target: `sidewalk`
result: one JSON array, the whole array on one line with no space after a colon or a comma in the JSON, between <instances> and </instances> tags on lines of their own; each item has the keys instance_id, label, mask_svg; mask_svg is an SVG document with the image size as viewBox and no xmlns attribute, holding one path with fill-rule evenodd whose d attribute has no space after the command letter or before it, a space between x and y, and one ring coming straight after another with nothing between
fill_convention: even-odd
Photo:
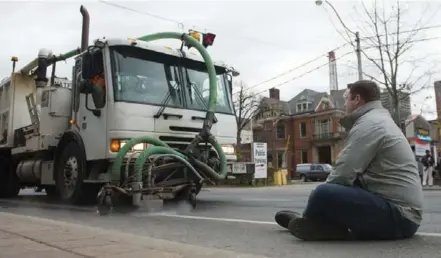
<instances>
[{"instance_id":1,"label":"sidewalk","mask_svg":"<svg viewBox=\"0 0 441 258\"><path fill-rule=\"evenodd\" d=\"M262 256L243 254L217 249L197 246L124 233L51 220L39 218L0 212L0 258L20 258L24 257L43 258L78 258L82 257L113 258L119 257L132 258L220 258L265 258Z\"/></svg>"}]
</instances>

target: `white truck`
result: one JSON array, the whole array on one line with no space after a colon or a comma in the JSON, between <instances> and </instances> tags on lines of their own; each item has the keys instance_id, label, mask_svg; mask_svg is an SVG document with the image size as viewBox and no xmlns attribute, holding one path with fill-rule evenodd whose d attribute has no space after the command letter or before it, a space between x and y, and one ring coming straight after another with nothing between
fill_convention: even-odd
<instances>
[{"instance_id":1,"label":"white truck","mask_svg":"<svg viewBox=\"0 0 441 258\"><path fill-rule=\"evenodd\" d=\"M218 181L226 177L225 161L235 161L236 157L233 145L236 141L236 127L232 101L232 77L239 74L223 63L211 62L206 52L199 55L184 51L184 46L194 46L201 52L201 38L205 47L212 45L215 35L193 32L182 35L183 47L176 49L155 45L150 42L158 37L146 37L135 39L97 39L90 47L88 42L89 14L82 5L83 23L81 48L56 57L47 49L41 49L36 59L1 82L0 91L0 197L7 198L17 196L21 187L43 187L48 194L73 204L96 199L98 192L115 191L133 197L133 203L138 204L143 195L160 195L164 198L175 198L185 189L195 197L205 180ZM75 56L71 85L55 81L56 62ZM47 69L52 65L52 72L48 79ZM162 33L158 38L167 38L168 33ZM146 150L156 148L154 155ZM140 170L142 175L138 176L133 169ZM142 166L138 169L135 160Z\"/></svg>"}]
</instances>

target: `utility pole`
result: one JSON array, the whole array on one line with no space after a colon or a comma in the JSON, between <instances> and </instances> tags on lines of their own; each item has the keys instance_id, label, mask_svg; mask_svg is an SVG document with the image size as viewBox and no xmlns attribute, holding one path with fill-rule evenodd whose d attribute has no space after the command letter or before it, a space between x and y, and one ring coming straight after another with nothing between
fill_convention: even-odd
<instances>
[{"instance_id":1,"label":"utility pole","mask_svg":"<svg viewBox=\"0 0 441 258\"><path fill-rule=\"evenodd\" d=\"M355 35L356 47L356 51L358 66L358 79L361 80L363 79L362 62L360 41L359 32L355 32L355 33L349 29L343 21L336 9L328 0L316 0L315 3L317 6L321 6L324 2L329 5L336 15L345 30L353 35Z\"/></svg>"},{"instance_id":2,"label":"utility pole","mask_svg":"<svg viewBox=\"0 0 441 258\"><path fill-rule=\"evenodd\" d=\"M361 49L359 33L358 31L356 32L355 32L356 50L358 66L358 74L359 80L361 80L363 79L362 62L361 53Z\"/></svg>"}]
</instances>

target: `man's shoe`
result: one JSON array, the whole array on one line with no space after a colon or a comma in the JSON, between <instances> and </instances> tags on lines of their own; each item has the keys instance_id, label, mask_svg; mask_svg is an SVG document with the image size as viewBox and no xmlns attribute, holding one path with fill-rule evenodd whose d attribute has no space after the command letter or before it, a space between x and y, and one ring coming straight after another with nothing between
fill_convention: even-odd
<instances>
[{"instance_id":1,"label":"man's shoe","mask_svg":"<svg viewBox=\"0 0 441 258\"><path fill-rule=\"evenodd\" d=\"M348 230L343 228L323 223L318 223L308 219L299 217L291 220L288 225L288 230L296 237L302 240L309 241L316 241L345 240L349 240L350 236Z\"/></svg>"},{"instance_id":2,"label":"man's shoe","mask_svg":"<svg viewBox=\"0 0 441 258\"><path fill-rule=\"evenodd\" d=\"M282 227L286 229L288 229L289 222L293 219L296 218L300 218L301 216L299 213L287 210L283 210L276 213L275 217L275 221Z\"/></svg>"}]
</instances>

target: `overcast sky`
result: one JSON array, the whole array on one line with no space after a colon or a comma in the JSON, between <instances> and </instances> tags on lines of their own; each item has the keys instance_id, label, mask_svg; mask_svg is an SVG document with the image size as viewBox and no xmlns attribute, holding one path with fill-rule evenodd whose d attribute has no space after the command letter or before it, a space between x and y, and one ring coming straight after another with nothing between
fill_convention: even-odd
<instances>
[{"instance_id":1,"label":"overcast sky","mask_svg":"<svg viewBox=\"0 0 441 258\"><path fill-rule=\"evenodd\" d=\"M283 100L288 100L305 88L321 91L329 91L329 70L327 64L327 52L347 43L337 31L344 31L335 14L327 5L316 6L314 0L294 1L164 1L127 1L109 2L121 6L117 8L102 1L61 1L16 1L12 2L0 1L1 32L0 37L0 77L7 76L11 69L10 57L14 55L19 57L18 67L22 67L37 56L39 48L50 48L56 53L63 53L80 46L81 24L80 5L84 4L91 16L91 40L100 37L136 37L160 31L182 31L181 22L185 31L189 29L205 30L217 34L215 42L209 50L214 59L219 59L233 66L241 72L241 79L249 86L259 85L251 90L267 96L269 87L278 86ZM419 61L411 66L419 66L419 70L412 76L416 78L422 73L430 68L432 75L429 79L431 86L435 80L441 80L441 73L436 64L441 62L441 26L421 31L414 39L418 40L405 58ZM423 14L425 26L441 25L439 20L441 1L412 1L402 5L406 12L402 22L403 29L411 29ZM343 20L351 30L359 30L361 38L375 35L362 23L366 21L360 1L343 1L331 0ZM357 79L356 56L349 44L336 51L337 65L339 88L345 88L346 84ZM433 88L417 93L413 98L413 111L418 114L423 107L424 115L431 119L435 117L435 108L434 99L426 100L427 96L433 96ZM72 60L58 66L57 76L71 78ZM363 56L363 70L374 76L378 76L372 64ZM411 73L411 67L407 66L400 71L402 79ZM294 70L264 84L260 83L290 70ZM176 41L157 42L174 47L178 45ZM392 5L393 0L383 0L386 7ZM316 60L298 69L292 69L315 59ZM369 42L362 40L361 45L366 46ZM364 1L368 6L373 1Z\"/></svg>"}]
</instances>

